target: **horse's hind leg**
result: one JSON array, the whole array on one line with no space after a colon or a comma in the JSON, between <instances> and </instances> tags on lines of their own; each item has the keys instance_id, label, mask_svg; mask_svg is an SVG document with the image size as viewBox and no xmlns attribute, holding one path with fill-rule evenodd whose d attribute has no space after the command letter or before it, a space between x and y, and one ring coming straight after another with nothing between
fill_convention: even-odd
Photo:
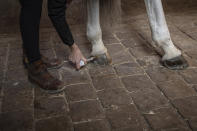
<instances>
[{"instance_id":1,"label":"horse's hind leg","mask_svg":"<svg viewBox=\"0 0 197 131\"><path fill-rule=\"evenodd\" d=\"M111 59L107 52L107 50L103 43L102 38L102 33L100 25L100 21L99 4L99 0L87 0L87 18L88 16L87 25L87 36L92 45L92 51L91 55L94 56L96 56L99 63L100 64L107 64L111 63Z\"/></svg>"},{"instance_id":2,"label":"horse's hind leg","mask_svg":"<svg viewBox=\"0 0 197 131\"><path fill-rule=\"evenodd\" d=\"M151 28L153 41L160 46L161 46L165 53L162 59L162 63L168 68L173 69L183 69L187 67L188 65L185 59L182 57L181 52L181 51L176 48L171 39L169 31L167 26L166 21L164 14L163 7L161 1L162 0L145 0L146 7L147 9L147 13L149 18L150 26Z\"/></svg>"}]
</instances>

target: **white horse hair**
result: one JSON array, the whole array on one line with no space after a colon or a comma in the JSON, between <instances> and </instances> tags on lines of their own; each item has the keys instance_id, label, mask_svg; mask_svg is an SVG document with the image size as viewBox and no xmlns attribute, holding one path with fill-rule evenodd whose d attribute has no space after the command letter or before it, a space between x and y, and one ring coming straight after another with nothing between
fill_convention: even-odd
<instances>
[{"instance_id":1,"label":"white horse hair","mask_svg":"<svg viewBox=\"0 0 197 131\"><path fill-rule=\"evenodd\" d=\"M167 26L165 17L161 0L144 0L145 2L146 7L149 21L151 30L152 32L152 36L153 42L155 42L158 46L162 48L165 54L163 55L162 60L163 61L168 61L168 63L171 59L173 63L173 67L169 67L169 68L174 69L182 69L186 67L187 65L186 61L184 59L180 50L176 48L171 39L169 31ZM103 43L102 37L102 33L100 23L100 10L101 6L103 9L101 10L110 9L106 11L113 16L113 14L117 14L117 12L121 9L121 0L86 0L87 8L87 36L92 45L92 53L90 53L94 56L105 54L107 54L107 50ZM180 65L176 65L177 63L175 62L179 62ZM181 65L180 63L181 60ZM177 68L175 67L178 66Z\"/></svg>"}]
</instances>

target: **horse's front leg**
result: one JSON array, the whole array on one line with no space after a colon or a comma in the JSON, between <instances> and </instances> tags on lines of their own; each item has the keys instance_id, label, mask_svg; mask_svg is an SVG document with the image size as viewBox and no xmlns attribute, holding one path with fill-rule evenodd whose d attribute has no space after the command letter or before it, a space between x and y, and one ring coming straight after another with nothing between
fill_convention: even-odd
<instances>
[{"instance_id":1,"label":"horse's front leg","mask_svg":"<svg viewBox=\"0 0 197 131\"><path fill-rule=\"evenodd\" d=\"M159 45L163 49L165 53L162 59L162 63L168 68L173 69L183 69L187 67L188 66L187 62L183 57L180 50L177 49L173 43L171 39L169 31L167 26L166 21L164 14L163 8L161 0L145 0L146 7L149 20L152 33L152 37L154 42Z\"/></svg>"},{"instance_id":2,"label":"horse's front leg","mask_svg":"<svg viewBox=\"0 0 197 131\"><path fill-rule=\"evenodd\" d=\"M107 50L103 43L102 37L102 33L100 25L100 21L99 4L99 0L87 0L87 18L88 16L87 25L87 36L92 45L92 51L91 55L94 56L96 56L99 64L109 64L111 63L111 59L107 52Z\"/></svg>"}]
</instances>

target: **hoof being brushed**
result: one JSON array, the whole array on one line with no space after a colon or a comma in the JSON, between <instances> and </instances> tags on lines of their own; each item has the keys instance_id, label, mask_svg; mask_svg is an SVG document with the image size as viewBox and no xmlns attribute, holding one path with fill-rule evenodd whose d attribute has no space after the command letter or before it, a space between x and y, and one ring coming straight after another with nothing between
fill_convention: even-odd
<instances>
[{"instance_id":1,"label":"hoof being brushed","mask_svg":"<svg viewBox=\"0 0 197 131\"><path fill-rule=\"evenodd\" d=\"M162 61L163 66L164 66L169 69L174 70L181 70L185 69L190 65L188 63L182 55L171 59L165 60Z\"/></svg>"},{"instance_id":2,"label":"hoof being brushed","mask_svg":"<svg viewBox=\"0 0 197 131\"><path fill-rule=\"evenodd\" d=\"M110 65L112 63L112 59L108 53L103 54L94 56L96 57L96 60L94 62L95 64L102 65Z\"/></svg>"}]
</instances>

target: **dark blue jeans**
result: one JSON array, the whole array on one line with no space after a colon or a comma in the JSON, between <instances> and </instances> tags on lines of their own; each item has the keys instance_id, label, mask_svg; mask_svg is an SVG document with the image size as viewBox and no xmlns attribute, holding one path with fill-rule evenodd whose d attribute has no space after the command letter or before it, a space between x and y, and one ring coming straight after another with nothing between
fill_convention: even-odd
<instances>
[{"instance_id":1,"label":"dark blue jeans","mask_svg":"<svg viewBox=\"0 0 197 131\"><path fill-rule=\"evenodd\" d=\"M39 29L41 16L43 0L20 0L21 6L20 23L20 27L23 43L23 47L29 61L31 63L40 59L41 55L40 56L39 43ZM48 0L48 14L55 28L63 42L67 45L71 47L74 42L73 37L66 21L65 13L66 9L66 0Z\"/></svg>"}]
</instances>

